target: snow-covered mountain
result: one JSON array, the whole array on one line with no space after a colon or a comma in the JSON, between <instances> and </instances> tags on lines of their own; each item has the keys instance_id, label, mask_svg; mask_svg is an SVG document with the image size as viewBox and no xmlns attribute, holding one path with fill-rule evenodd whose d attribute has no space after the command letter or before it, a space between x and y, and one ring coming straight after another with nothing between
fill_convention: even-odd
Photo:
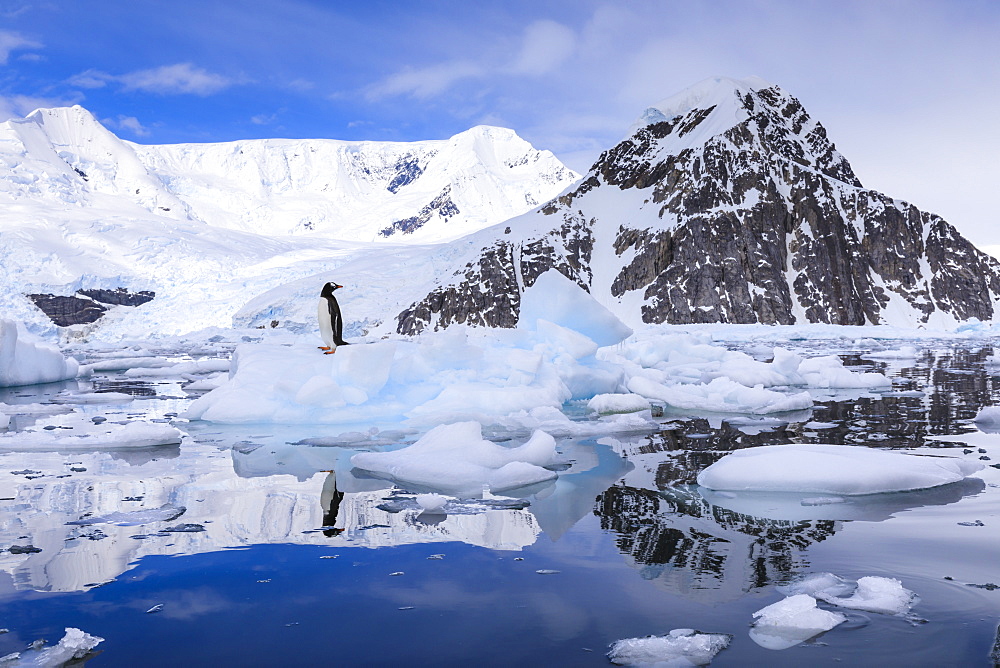
<instances>
[{"instance_id":1,"label":"snow-covered mountain","mask_svg":"<svg viewBox=\"0 0 1000 668\"><path fill-rule=\"evenodd\" d=\"M127 308L108 313L100 327L143 333L179 333L212 325L229 326L233 313L257 294L284 282L333 268L363 247L376 246L389 258L403 245L425 244L457 238L531 209L559 193L579 177L548 152L536 150L510 130L480 125L446 140L414 142L349 142L330 140L257 140L226 143L147 146L120 140L82 107L37 110L24 118L0 123L0 301L4 314L42 328L48 321L25 295L70 297L80 289L146 291L156 296L139 317ZM78 294L79 308L101 313L106 307Z\"/></svg>"},{"instance_id":2,"label":"snow-covered mountain","mask_svg":"<svg viewBox=\"0 0 1000 668\"><path fill-rule=\"evenodd\" d=\"M1000 303L1000 263L977 249L940 217L862 186L846 159L834 147L821 123L810 117L797 99L763 80L713 78L645 110L629 137L603 154L576 188L532 212L463 240L465 250L431 291L398 314L398 332L412 333L457 323L509 327L517 323L521 291L553 267L583 287L630 325L711 322L785 324L797 323L874 324L949 326L968 319L992 320Z\"/></svg>"}]
</instances>

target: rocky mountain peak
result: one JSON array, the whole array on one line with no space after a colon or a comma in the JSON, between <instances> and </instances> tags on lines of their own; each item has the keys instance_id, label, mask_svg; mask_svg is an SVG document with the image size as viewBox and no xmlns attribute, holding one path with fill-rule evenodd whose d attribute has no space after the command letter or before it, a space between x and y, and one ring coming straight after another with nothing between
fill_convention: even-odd
<instances>
[{"instance_id":1,"label":"rocky mountain peak","mask_svg":"<svg viewBox=\"0 0 1000 668\"><path fill-rule=\"evenodd\" d=\"M864 188L823 128L792 95L759 79L738 80L719 77L705 81L644 111L630 136L601 155L577 187L528 214L475 238L481 249L423 299L399 314L397 331L408 333L458 322L495 326L516 325L519 293L548 269L556 269L596 296L630 325L661 323L796 323L946 325L971 318L989 320L1000 305L1000 264L976 249L946 222L907 203Z\"/></svg>"}]
</instances>

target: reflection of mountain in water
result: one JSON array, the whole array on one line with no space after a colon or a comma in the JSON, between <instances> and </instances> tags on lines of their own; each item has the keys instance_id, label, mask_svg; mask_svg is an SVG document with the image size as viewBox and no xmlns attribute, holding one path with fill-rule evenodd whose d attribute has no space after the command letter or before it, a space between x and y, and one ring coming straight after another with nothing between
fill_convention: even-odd
<instances>
[{"instance_id":1,"label":"reflection of mountain in water","mask_svg":"<svg viewBox=\"0 0 1000 668\"><path fill-rule=\"evenodd\" d=\"M803 551L812 544L823 541L836 531L837 523L825 520L796 522L768 520L740 514L707 504L694 489L675 488L662 492L619 485L610 488L598 497L594 513L601 518L601 526L618 534L617 543L619 550L631 560L644 578L656 580L670 590L698 601L709 602L729 601L788 577L803 566Z\"/></svg>"},{"instance_id":2,"label":"reflection of mountain in water","mask_svg":"<svg viewBox=\"0 0 1000 668\"><path fill-rule=\"evenodd\" d=\"M0 457L0 560L0 569L12 574L16 588L49 591L83 590L116 578L144 556L193 554L263 543L282 543L371 548L412 543L459 541L494 549L517 550L534 542L540 530L534 516L526 510L492 510L477 514L449 516L434 525L418 521L415 511L392 514L376 508L387 492L342 476L344 494L337 512L337 535L317 531L330 516L329 499L320 499L328 474L321 471L302 481L289 474L247 478L236 475L228 453L210 447L191 445L176 459L151 458L134 465L104 453L10 453ZM75 526L65 524L82 518L160 508L166 504L187 509L174 521L119 525L110 523ZM201 524L205 531L160 534L163 529L182 523ZM5 549L15 545L40 547L41 553L14 554Z\"/></svg>"}]
</instances>

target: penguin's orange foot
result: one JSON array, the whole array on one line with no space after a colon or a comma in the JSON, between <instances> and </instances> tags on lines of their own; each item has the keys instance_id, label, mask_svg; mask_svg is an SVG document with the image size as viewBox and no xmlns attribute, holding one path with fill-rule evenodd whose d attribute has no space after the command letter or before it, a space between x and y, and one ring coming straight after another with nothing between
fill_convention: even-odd
<instances>
[{"instance_id":1,"label":"penguin's orange foot","mask_svg":"<svg viewBox=\"0 0 1000 668\"><path fill-rule=\"evenodd\" d=\"M324 351L330 350L330 347L324 346L319 346L318 348L321 350L326 350Z\"/></svg>"},{"instance_id":2,"label":"penguin's orange foot","mask_svg":"<svg viewBox=\"0 0 1000 668\"><path fill-rule=\"evenodd\" d=\"M330 349L326 351L322 354L327 355L334 354L336 351L336 349Z\"/></svg>"}]
</instances>

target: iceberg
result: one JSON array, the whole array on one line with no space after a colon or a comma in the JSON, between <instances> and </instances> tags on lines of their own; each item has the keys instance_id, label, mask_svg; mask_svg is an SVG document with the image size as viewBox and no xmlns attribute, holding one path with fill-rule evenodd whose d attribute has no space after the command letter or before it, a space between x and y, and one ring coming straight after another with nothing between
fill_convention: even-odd
<instances>
[{"instance_id":1,"label":"iceberg","mask_svg":"<svg viewBox=\"0 0 1000 668\"><path fill-rule=\"evenodd\" d=\"M558 474L543 467L556 463L555 440L543 431L535 431L527 442L517 447L504 447L483 439L481 425L475 421L436 426L410 446L390 452L357 453L351 457L352 465L374 475L407 484L454 494L481 494L485 486L494 492L517 488L554 479Z\"/></svg>"},{"instance_id":2,"label":"iceberg","mask_svg":"<svg viewBox=\"0 0 1000 668\"><path fill-rule=\"evenodd\" d=\"M702 471L697 478L698 485L713 490L748 492L797 492L828 495L862 495L925 489L956 482L984 468L981 463L954 458L903 454L864 447L821 444L798 445L798 444L755 447L732 452Z\"/></svg>"},{"instance_id":3,"label":"iceberg","mask_svg":"<svg viewBox=\"0 0 1000 668\"><path fill-rule=\"evenodd\" d=\"M42 451L142 448L165 445L175 445L182 442L183 432L168 424L139 421L134 421L123 424L105 422L99 425L91 425L88 429L74 428L78 433L70 435L60 434L57 430L25 431L0 434L0 451L17 451L21 450Z\"/></svg>"},{"instance_id":4,"label":"iceberg","mask_svg":"<svg viewBox=\"0 0 1000 668\"><path fill-rule=\"evenodd\" d=\"M816 599L806 594L795 594L759 610L752 614L755 619L754 625L749 634L753 641L765 649L780 650L789 648L829 630L846 621L847 617L842 614L821 609L817 607Z\"/></svg>"},{"instance_id":5,"label":"iceberg","mask_svg":"<svg viewBox=\"0 0 1000 668\"><path fill-rule=\"evenodd\" d=\"M74 665L89 654L104 638L93 636L77 628L67 627L63 637L56 645L45 648L32 648L22 653L16 652L0 658L0 666L7 668L57 668L67 665Z\"/></svg>"},{"instance_id":6,"label":"iceberg","mask_svg":"<svg viewBox=\"0 0 1000 668\"><path fill-rule=\"evenodd\" d=\"M9 386L19 386L55 382L75 378L79 371L79 364L75 359L64 357L56 348L34 340L19 323L5 319L0 319L0 387Z\"/></svg>"},{"instance_id":7,"label":"iceberg","mask_svg":"<svg viewBox=\"0 0 1000 668\"><path fill-rule=\"evenodd\" d=\"M732 635L703 633L690 629L676 629L663 636L651 636L643 638L630 638L617 641L612 644L608 657L613 664L628 666L651 666L680 667L708 665L719 652L727 647L732 639Z\"/></svg>"}]
</instances>

